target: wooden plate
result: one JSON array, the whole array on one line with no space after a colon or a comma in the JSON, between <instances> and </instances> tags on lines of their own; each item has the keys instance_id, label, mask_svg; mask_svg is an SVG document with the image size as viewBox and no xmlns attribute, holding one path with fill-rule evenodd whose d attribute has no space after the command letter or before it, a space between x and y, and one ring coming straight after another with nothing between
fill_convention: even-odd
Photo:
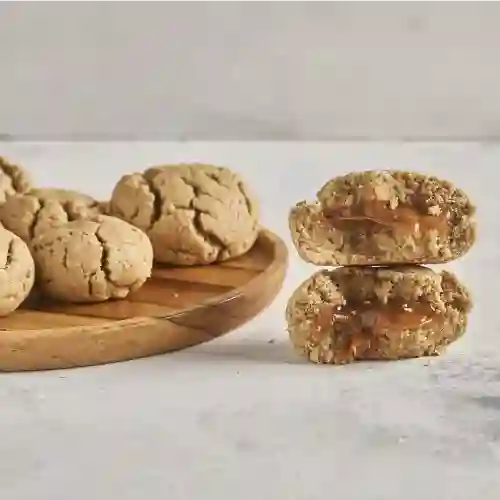
<instances>
[{"instance_id":1,"label":"wooden plate","mask_svg":"<svg viewBox=\"0 0 500 500\"><path fill-rule=\"evenodd\" d=\"M155 267L152 278L139 290L126 299L88 305L60 304L30 300L8 317L0 319L0 371L21 371L66 368L102 364L138 358L182 349L210 340L242 325L255 316L270 304L281 288L287 267L287 251L282 239L269 231L263 229L254 247L245 256L217 265L183 268Z\"/></svg>"}]
</instances>

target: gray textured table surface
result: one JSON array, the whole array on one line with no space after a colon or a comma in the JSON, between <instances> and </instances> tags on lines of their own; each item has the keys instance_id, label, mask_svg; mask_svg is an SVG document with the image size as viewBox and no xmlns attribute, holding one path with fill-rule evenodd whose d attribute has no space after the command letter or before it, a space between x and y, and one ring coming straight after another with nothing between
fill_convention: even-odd
<instances>
[{"instance_id":1,"label":"gray textured table surface","mask_svg":"<svg viewBox=\"0 0 500 500\"><path fill-rule=\"evenodd\" d=\"M4 144L1 153L26 164L41 184L77 188L99 197L108 195L119 175L157 163L199 160L227 165L241 172L254 187L263 204L263 222L288 240L286 216L292 202L311 197L326 179L353 169L398 168L430 172L448 178L466 189L477 204L481 236L475 248L461 260L449 265L473 291L476 302L467 335L440 358L381 364L360 364L340 368L316 366L299 361L289 348L284 328L283 307L294 286L314 271L291 252L290 268L282 294L264 314L238 331L212 342L180 353L106 366L66 371L0 375L0 497L10 500L204 499L276 500L280 499L314 500L331 496L344 500L497 499L500 485L500 310L498 303L500 270L500 197L497 187L500 145L448 144L211 143L97 143L93 144Z\"/></svg>"}]
</instances>

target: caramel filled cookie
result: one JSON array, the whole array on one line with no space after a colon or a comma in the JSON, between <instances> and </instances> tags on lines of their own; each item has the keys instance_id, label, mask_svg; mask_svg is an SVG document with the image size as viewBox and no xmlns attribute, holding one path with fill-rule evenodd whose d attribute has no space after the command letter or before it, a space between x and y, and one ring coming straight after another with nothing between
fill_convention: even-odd
<instances>
[{"instance_id":1,"label":"caramel filled cookie","mask_svg":"<svg viewBox=\"0 0 500 500\"><path fill-rule=\"evenodd\" d=\"M63 226L50 229L36 237L32 242L31 248L36 265L37 285L42 293L57 300L71 302L101 302L113 298L124 298L131 292L139 289L150 276L152 271L153 253L150 241L142 231L119 219L101 215L93 219L72 221Z\"/></svg>"},{"instance_id":2,"label":"caramel filled cookie","mask_svg":"<svg viewBox=\"0 0 500 500\"><path fill-rule=\"evenodd\" d=\"M22 167L9 162L6 158L0 156L0 204L4 203L10 197L18 194L22 194L29 190L32 186L31 178L27 171Z\"/></svg>"},{"instance_id":3,"label":"caramel filled cookie","mask_svg":"<svg viewBox=\"0 0 500 500\"><path fill-rule=\"evenodd\" d=\"M259 230L259 211L257 203L241 178L227 168L195 164L153 167L143 172L124 176L116 185L109 206L109 213L121 218L146 232L152 242L155 258L159 262L177 265L201 265L225 260L245 254L255 243Z\"/></svg>"},{"instance_id":4,"label":"caramel filled cookie","mask_svg":"<svg viewBox=\"0 0 500 500\"><path fill-rule=\"evenodd\" d=\"M0 208L0 222L9 230L17 235L29 244L31 240L43 232L71 221L90 218L102 213L105 208L105 203L98 202L91 197L79 192L65 189L45 188L32 189L21 195L10 197Z\"/></svg>"},{"instance_id":5,"label":"caramel filled cookie","mask_svg":"<svg viewBox=\"0 0 500 500\"><path fill-rule=\"evenodd\" d=\"M17 236L9 231L0 228L0 316L5 316L16 310L29 294L33 286L35 277L35 268L32 256L26 244Z\"/></svg>"},{"instance_id":6,"label":"caramel filled cookie","mask_svg":"<svg viewBox=\"0 0 500 500\"><path fill-rule=\"evenodd\" d=\"M460 337L465 332L468 313L472 306L468 291L458 281L454 275L446 271L438 274L426 267L408 265L390 268L380 267L345 267L318 272L299 286L288 302L286 315L290 337L295 349L316 363L343 364L358 360L392 360L433 355L438 355L443 348Z\"/></svg>"},{"instance_id":7,"label":"caramel filled cookie","mask_svg":"<svg viewBox=\"0 0 500 500\"><path fill-rule=\"evenodd\" d=\"M476 237L475 208L464 192L447 181L416 173L397 171L367 171L336 178L325 184L318 193L318 202L310 204L302 201L290 211L289 224L294 244L299 254L305 261L318 265L372 265L442 263L457 259L465 254L473 245Z\"/></svg>"}]
</instances>

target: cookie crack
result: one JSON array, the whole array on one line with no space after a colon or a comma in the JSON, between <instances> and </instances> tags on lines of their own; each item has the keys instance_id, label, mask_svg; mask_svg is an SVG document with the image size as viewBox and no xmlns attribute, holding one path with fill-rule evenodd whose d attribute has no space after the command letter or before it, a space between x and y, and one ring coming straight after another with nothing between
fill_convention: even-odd
<instances>
[{"instance_id":1,"label":"cookie crack","mask_svg":"<svg viewBox=\"0 0 500 500\"><path fill-rule=\"evenodd\" d=\"M236 185L243 198L249 215L252 215L252 206L249 198L243 186L243 182L241 181L236 184Z\"/></svg>"},{"instance_id":2,"label":"cookie crack","mask_svg":"<svg viewBox=\"0 0 500 500\"><path fill-rule=\"evenodd\" d=\"M74 211L72 210L72 206L70 201L66 201L60 203L64 211L66 216L67 222L70 222L75 220L79 217L76 216Z\"/></svg>"},{"instance_id":3,"label":"cookie crack","mask_svg":"<svg viewBox=\"0 0 500 500\"><path fill-rule=\"evenodd\" d=\"M109 259L109 249L107 244L105 240L101 236L99 232L100 230L100 225L96 230L94 234L101 247L101 252L100 269L103 273L106 279L109 283L114 284L111 278L110 264Z\"/></svg>"},{"instance_id":4,"label":"cookie crack","mask_svg":"<svg viewBox=\"0 0 500 500\"><path fill-rule=\"evenodd\" d=\"M68 247L65 247L62 259L62 263L64 268L67 269L69 269L69 264L68 260L69 256L69 251Z\"/></svg>"},{"instance_id":5,"label":"cookie crack","mask_svg":"<svg viewBox=\"0 0 500 500\"><path fill-rule=\"evenodd\" d=\"M7 271L11 265L13 261L14 255L14 239L11 239L9 243L5 262L2 267L1 269Z\"/></svg>"},{"instance_id":6,"label":"cookie crack","mask_svg":"<svg viewBox=\"0 0 500 500\"><path fill-rule=\"evenodd\" d=\"M201 194L204 194L213 198L210 194L203 190L203 188L196 183L188 180L182 177L184 183L192 188L193 192L193 198L191 199L189 208L195 213L192 219L192 225L198 236L217 250L216 260L226 247L226 246L222 240L214 234L205 229L201 221L202 214L213 216L207 211L203 211L195 207L195 203Z\"/></svg>"},{"instance_id":7,"label":"cookie crack","mask_svg":"<svg viewBox=\"0 0 500 500\"><path fill-rule=\"evenodd\" d=\"M202 194L207 196L221 203L224 203L224 200L210 193L201 186L196 183L196 182L188 180L184 177L181 177L184 183L192 188L194 197L191 201L191 208L195 208L193 206L194 201L199 198ZM204 174L208 177L212 179L222 188L227 190L227 186L220 183L218 178L212 177L208 174Z\"/></svg>"},{"instance_id":8,"label":"cookie crack","mask_svg":"<svg viewBox=\"0 0 500 500\"><path fill-rule=\"evenodd\" d=\"M212 180L221 187L226 189L227 190L231 189L229 188L231 187L221 181L221 179L220 174L213 172L205 172L206 177L207 177Z\"/></svg>"},{"instance_id":9,"label":"cookie crack","mask_svg":"<svg viewBox=\"0 0 500 500\"><path fill-rule=\"evenodd\" d=\"M34 239L37 227L41 214L42 211L45 205L43 201L37 198L38 205L39 205L37 210L33 213L33 217L31 222L28 227L28 236L30 240Z\"/></svg>"},{"instance_id":10,"label":"cookie crack","mask_svg":"<svg viewBox=\"0 0 500 500\"><path fill-rule=\"evenodd\" d=\"M88 290L87 292L89 297L93 297L94 295L94 286L93 277L94 279L97 275L97 272L92 272L88 277L87 284L88 282Z\"/></svg>"},{"instance_id":11,"label":"cookie crack","mask_svg":"<svg viewBox=\"0 0 500 500\"><path fill-rule=\"evenodd\" d=\"M104 238L100 235L101 226L99 226L95 232L95 236L101 247L101 252L100 269L103 273L107 283L117 288L123 288L124 285L119 283L114 280L111 275L110 256L110 249L107 243ZM91 276L97 274L93 272ZM90 284L90 278L89 280L89 286Z\"/></svg>"},{"instance_id":12,"label":"cookie crack","mask_svg":"<svg viewBox=\"0 0 500 500\"><path fill-rule=\"evenodd\" d=\"M195 182L189 180L184 177L181 177L182 180L186 185L191 187L193 191L193 198L191 201L191 205L193 204L194 200L196 200L202 194L204 194L210 196L204 189Z\"/></svg>"},{"instance_id":13,"label":"cookie crack","mask_svg":"<svg viewBox=\"0 0 500 500\"><path fill-rule=\"evenodd\" d=\"M213 233L206 230L201 222L201 218L202 214L206 214L211 215L206 212L195 210L195 213L192 222L194 229L203 240L208 243L217 250L216 258L218 258L221 253L227 247L224 243L218 236Z\"/></svg>"},{"instance_id":14,"label":"cookie crack","mask_svg":"<svg viewBox=\"0 0 500 500\"><path fill-rule=\"evenodd\" d=\"M150 221L150 225L148 229L151 229L156 222L161 218L162 214L162 199L161 190L157 188L154 183L154 179L148 177L144 175L142 177L151 194L153 195L153 208L151 217Z\"/></svg>"}]
</instances>

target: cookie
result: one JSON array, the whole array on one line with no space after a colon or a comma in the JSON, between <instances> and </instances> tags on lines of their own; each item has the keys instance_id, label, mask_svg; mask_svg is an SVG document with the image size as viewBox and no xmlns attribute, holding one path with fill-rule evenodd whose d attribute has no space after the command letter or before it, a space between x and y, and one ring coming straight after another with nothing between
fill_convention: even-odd
<instances>
[{"instance_id":1,"label":"cookie","mask_svg":"<svg viewBox=\"0 0 500 500\"><path fill-rule=\"evenodd\" d=\"M416 173L397 171L369 171L349 174L332 180L325 184L318 193L316 203L301 202L292 209L289 216L289 224L293 242L301 258L316 265L373 265L442 263L458 259L470 250L476 238L475 208L465 193L447 181Z\"/></svg>"},{"instance_id":2,"label":"cookie","mask_svg":"<svg viewBox=\"0 0 500 500\"><path fill-rule=\"evenodd\" d=\"M35 277L35 268L33 259L26 243L13 233L4 229L0 229L0 316L6 316L18 308L21 304L28 296L33 286Z\"/></svg>"},{"instance_id":3,"label":"cookie","mask_svg":"<svg viewBox=\"0 0 500 500\"><path fill-rule=\"evenodd\" d=\"M0 204L4 203L10 197L18 194L22 194L28 191L32 186L32 181L30 176L26 170L22 167L11 163L5 158L0 156Z\"/></svg>"},{"instance_id":4,"label":"cookie","mask_svg":"<svg viewBox=\"0 0 500 500\"><path fill-rule=\"evenodd\" d=\"M102 213L106 203L98 202L91 197L76 191L61 189L39 188L41 189L31 189L27 193L9 198L0 208L0 222L8 229L28 243L34 238L45 231L71 221L93 217Z\"/></svg>"},{"instance_id":5,"label":"cookie","mask_svg":"<svg viewBox=\"0 0 500 500\"><path fill-rule=\"evenodd\" d=\"M92 219L72 221L63 226L50 229L37 236L32 242L31 249L36 264L37 286L41 292L47 296L60 301L85 303L100 302L115 298L124 298L131 292L139 289L151 275L153 258L152 246L147 236L139 229L117 218L101 215Z\"/></svg>"},{"instance_id":6,"label":"cookie","mask_svg":"<svg viewBox=\"0 0 500 500\"><path fill-rule=\"evenodd\" d=\"M423 266L404 265L392 267L345 267L319 271L299 286L288 302L286 316L290 338L296 350L313 362L331 364L343 364L359 360L392 360L437 355L448 345L464 334L467 322L467 314L473 306L469 293L451 272L444 271L439 274Z\"/></svg>"},{"instance_id":7,"label":"cookie","mask_svg":"<svg viewBox=\"0 0 500 500\"><path fill-rule=\"evenodd\" d=\"M123 176L114 189L109 206L109 213L122 219L145 231L151 240L156 261L176 265L201 265L229 259L246 253L255 243L259 230L259 208L248 187L239 176L226 168L199 164L184 164L171 166L154 167L142 172Z\"/></svg>"}]
</instances>

